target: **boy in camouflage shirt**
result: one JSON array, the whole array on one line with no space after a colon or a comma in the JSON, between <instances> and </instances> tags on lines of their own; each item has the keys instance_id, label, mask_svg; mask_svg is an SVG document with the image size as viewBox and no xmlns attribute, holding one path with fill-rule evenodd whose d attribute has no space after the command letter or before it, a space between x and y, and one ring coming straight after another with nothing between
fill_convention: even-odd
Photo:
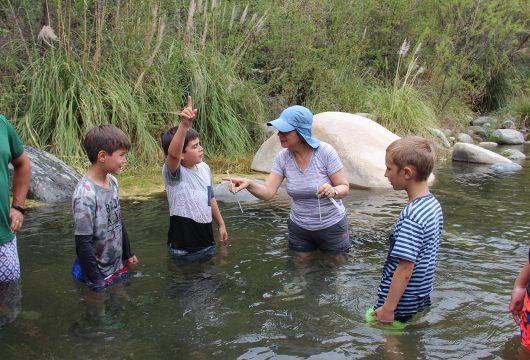
<instances>
[{"instance_id":1,"label":"boy in camouflage shirt","mask_svg":"<svg viewBox=\"0 0 530 360\"><path fill-rule=\"evenodd\" d=\"M85 137L83 145L91 164L86 174L79 182L74 192L72 203L73 209L77 259L72 270L74 277L86 285L92 291L98 293L104 292L107 287L128 281L128 264L137 264L137 259L131 250L128 236L121 218L120 204L118 196L118 184L116 178L112 175L118 175L122 170L126 162L125 154L130 148L130 143L126 135L113 125L100 125L90 130Z\"/></svg>"}]
</instances>

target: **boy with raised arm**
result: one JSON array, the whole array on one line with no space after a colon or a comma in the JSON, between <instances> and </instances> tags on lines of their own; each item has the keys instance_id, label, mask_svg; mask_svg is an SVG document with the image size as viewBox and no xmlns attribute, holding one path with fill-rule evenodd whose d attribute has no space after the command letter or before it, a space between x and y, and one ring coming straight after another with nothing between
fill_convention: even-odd
<instances>
[{"instance_id":1,"label":"boy with raised arm","mask_svg":"<svg viewBox=\"0 0 530 360\"><path fill-rule=\"evenodd\" d=\"M166 156L162 172L165 184L170 213L170 222L167 245L169 254L176 260L186 262L207 260L215 254L215 243L212 224L212 218L217 223L219 230L219 239L224 245L228 239L226 228L213 192L211 172L209 167L203 160L203 149L200 143L198 133L191 126L197 114L197 109L192 109L192 99L188 95L188 104L180 114L180 124L176 127L172 128L162 135L162 147Z\"/></svg>"},{"instance_id":2,"label":"boy with raised arm","mask_svg":"<svg viewBox=\"0 0 530 360\"><path fill-rule=\"evenodd\" d=\"M427 181L434 165L434 152L426 140L416 135L393 141L387 148L385 161L386 165L385 177L387 177L394 190L406 190L408 197L408 202L401 212L390 237L390 248L386 259L378 292L378 300L369 315L375 316L380 323L391 323L395 320L405 322L413 316L431 305L430 295L432 291L443 222L442 208L434 195L430 193Z\"/></svg>"}]
</instances>

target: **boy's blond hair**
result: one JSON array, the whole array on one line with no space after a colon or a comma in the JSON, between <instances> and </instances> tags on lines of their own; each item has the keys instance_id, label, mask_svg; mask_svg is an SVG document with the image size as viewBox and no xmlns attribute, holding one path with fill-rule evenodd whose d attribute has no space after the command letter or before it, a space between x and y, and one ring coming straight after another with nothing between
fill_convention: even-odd
<instances>
[{"instance_id":1,"label":"boy's blond hair","mask_svg":"<svg viewBox=\"0 0 530 360\"><path fill-rule=\"evenodd\" d=\"M400 170L409 165L413 166L416 170L416 181L426 181L433 170L435 156L432 148L425 138L417 136L410 136L396 140L389 145L386 150L387 155Z\"/></svg>"}]
</instances>

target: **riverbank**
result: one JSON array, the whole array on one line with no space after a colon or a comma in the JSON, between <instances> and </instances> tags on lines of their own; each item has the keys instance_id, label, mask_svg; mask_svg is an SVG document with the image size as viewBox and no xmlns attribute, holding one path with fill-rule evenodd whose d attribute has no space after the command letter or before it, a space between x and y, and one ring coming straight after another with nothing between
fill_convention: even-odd
<instances>
[{"instance_id":1,"label":"riverbank","mask_svg":"<svg viewBox=\"0 0 530 360\"><path fill-rule=\"evenodd\" d=\"M159 196L164 198L164 185L160 167L151 167L128 173L119 176L118 180L120 188L120 198L130 200L146 200L150 198ZM265 179L268 174L253 171L249 169L232 170L233 167L211 165L220 163L227 164L224 162L214 160L210 165L212 172L212 180L214 185L223 181L222 179L227 176L225 168L229 169L231 177L244 177L261 180Z\"/></svg>"}]
</instances>

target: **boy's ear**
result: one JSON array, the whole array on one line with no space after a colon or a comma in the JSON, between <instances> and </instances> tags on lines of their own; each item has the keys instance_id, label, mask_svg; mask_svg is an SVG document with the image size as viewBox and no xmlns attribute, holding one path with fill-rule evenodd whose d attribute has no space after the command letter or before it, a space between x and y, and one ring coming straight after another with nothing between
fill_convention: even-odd
<instances>
[{"instance_id":1,"label":"boy's ear","mask_svg":"<svg viewBox=\"0 0 530 360\"><path fill-rule=\"evenodd\" d=\"M416 170L413 166L409 165L408 165L404 167L403 170L404 175L406 180L414 179Z\"/></svg>"},{"instance_id":2,"label":"boy's ear","mask_svg":"<svg viewBox=\"0 0 530 360\"><path fill-rule=\"evenodd\" d=\"M96 158L98 162L105 162L108 155L108 153L104 150L100 150L97 154L97 158Z\"/></svg>"}]
</instances>

